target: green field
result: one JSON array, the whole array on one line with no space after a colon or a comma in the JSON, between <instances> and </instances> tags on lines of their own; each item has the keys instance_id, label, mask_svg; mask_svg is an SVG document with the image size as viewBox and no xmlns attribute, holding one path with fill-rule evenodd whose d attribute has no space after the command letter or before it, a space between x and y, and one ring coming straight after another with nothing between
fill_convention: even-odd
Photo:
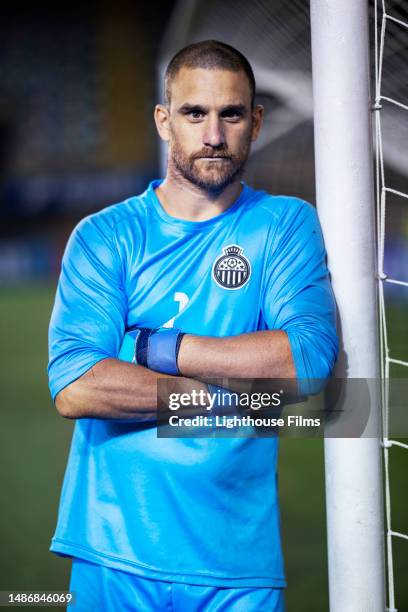
<instances>
[{"instance_id":1,"label":"green field","mask_svg":"<svg viewBox=\"0 0 408 612\"><path fill-rule=\"evenodd\" d=\"M70 565L69 561L48 553L49 542L55 526L59 493L69 446L72 424L58 416L49 399L46 377L47 347L47 329L53 298L53 288L49 286L4 289L0 296L0 319L2 346L0 375L2 396L1 405L1 453L0 470L2 490L1 511L0 590L61 590L67 588ZM287 603L288 612L327 612L328 608L324 496L323 440L282 439L281 446L279 480L282 514L282 528L288 580ZM395 530L408 531L407 491L408 454L401 449L392 449L391 461L392 491ZM408 542L396 541L395 556L397 606L399 610L408 610ZM406 310L394 307L390 312L391 345L397 356L406 358L408 345L408 328Z\"/></svg>"}]
</instances>

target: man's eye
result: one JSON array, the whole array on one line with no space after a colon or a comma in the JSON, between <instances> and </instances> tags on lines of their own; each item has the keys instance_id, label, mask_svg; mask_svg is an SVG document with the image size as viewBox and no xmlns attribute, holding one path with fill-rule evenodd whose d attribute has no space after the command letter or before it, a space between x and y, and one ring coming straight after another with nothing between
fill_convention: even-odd
<instances>
[{"instance_id":1,"label":"man's eye","mask_svg":"<svg viewBox=\"0 0 408 612\"><path fill-rule=\"evenodd\" d=\"M242 112L238 111L231 110L229 111L225 111L222 115L223 118L234 121L238 121L242 116Z\"/></svg>"},{"instance_id":2,"label":"man's eye","mask_svg":"<svg viewBox=\"0 0 408 612\"><path fill-rule=\"evenodd\" d=\"M194 120L196 120L201 119L204 115L203 111L193 110L187 113L188 117Z\"/></svg>"}]
</instances>

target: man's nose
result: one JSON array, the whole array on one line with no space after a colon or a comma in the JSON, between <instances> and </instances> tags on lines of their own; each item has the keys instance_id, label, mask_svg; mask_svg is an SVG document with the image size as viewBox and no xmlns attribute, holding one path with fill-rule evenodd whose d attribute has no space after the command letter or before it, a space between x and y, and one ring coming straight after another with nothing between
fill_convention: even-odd
<instances>
[{"instance_id":1,"label":"man's nose","mask_svg":"<svg viewBox=\"0 0 408 612\"><path fill-rule=\"evenodd\" d=\"M217 117L208 117L206 124L204 133L203 138L203 144L214 148L222 146L225 144L225 140L223 128L221 120Z\"/></svg>"}]
</instances>

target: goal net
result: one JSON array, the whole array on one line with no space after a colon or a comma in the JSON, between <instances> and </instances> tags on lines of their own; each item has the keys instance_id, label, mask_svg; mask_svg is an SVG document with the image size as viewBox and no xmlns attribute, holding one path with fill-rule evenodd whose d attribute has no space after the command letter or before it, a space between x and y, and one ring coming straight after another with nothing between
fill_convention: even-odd
<instances>
[{"instance_id":1,"label":"goal net","mask_svg":"<svg viewBox=\"0 0 408 612\"><path fill-rule=\"evenodd\" d=\"M407 450L408 443L394 438L390 430L390 420L392 412L391 392L392 380L397 376L408 377L408 362L404 355L404 347L392 335L392 309L395 302L402 304L401 311L406 310L408 294L408 251L403 241L392 244L393 224L399 222L403 232L408 219L408 184L406 175L408 166L408 6L403 2L376 0L374 7L375 65L375 102L373 108L375 115L376 190L380 328L380 342L383 420L383 442L385 486L386 550L387 559L388 611L394 612L398 609L395 585L393 544L395 540L408 540L408 533L395 528L392 511L391 478L390 464L392 447ZM393 257L385 257L391 241L391 251L397 251ZM408 555L408 542L403 551L405 559ZM403 262L400 267L397 262Z\"/></svg>"}]
</instances>

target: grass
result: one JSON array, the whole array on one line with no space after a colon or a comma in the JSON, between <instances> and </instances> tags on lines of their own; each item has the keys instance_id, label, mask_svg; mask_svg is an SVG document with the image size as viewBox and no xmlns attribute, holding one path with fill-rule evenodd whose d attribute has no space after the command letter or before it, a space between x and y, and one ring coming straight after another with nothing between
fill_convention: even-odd
<instances>
[{"instance_id":1,"label":"grass","mask_svg":"<svg viewBox=\"0 0 408 612\"><path fill-rule=\"evenodd\" d=\"M0 368L2 419L0 434L1 523L0 590L64 590L68 585L70 562L48 552L49 543L55 526L59 493L71 436L72 424L60 418L53 407L48 393L46 377L47 347L47 328L55 289L49 286L4 289L0 295L0 327L2 342L2 354ZM287 612L327 612L328 602L324 494L323 441L319 439L281 439L279 481L283 540L289 586L287 593ZM406 488L408 456L402 449L393 449L391 459L392 496L394 507L393 515L395 530L408 531ZM408 571L408 542L398 540L395 544L395 565L397 604L398 609L408 609L408 584L404 579ZM394 307L389 310L389 323L392 347L398 356L406 356L408 334L405 309Z\"/></svg>"},{"instance_id":2,"label":"grass","mask_svg":"<svg viewBox=\"0 0 408 612\"><path fill-rule=\"evenodd\" d=\"M72 425L57 415L48 394L46 373L47 355L47 329L53 297L53 288L48 287L23 287L3 292L0 299L0 325L3 350L0 367L2 418L0 434L0 480L3 492L1 499L1 517L0 590L33 589L56 590L66 588L70 563L65 559L58 560L47 551L55 523L60 486L64 471L71 433Z\"/></svg>"}]
</instances>

